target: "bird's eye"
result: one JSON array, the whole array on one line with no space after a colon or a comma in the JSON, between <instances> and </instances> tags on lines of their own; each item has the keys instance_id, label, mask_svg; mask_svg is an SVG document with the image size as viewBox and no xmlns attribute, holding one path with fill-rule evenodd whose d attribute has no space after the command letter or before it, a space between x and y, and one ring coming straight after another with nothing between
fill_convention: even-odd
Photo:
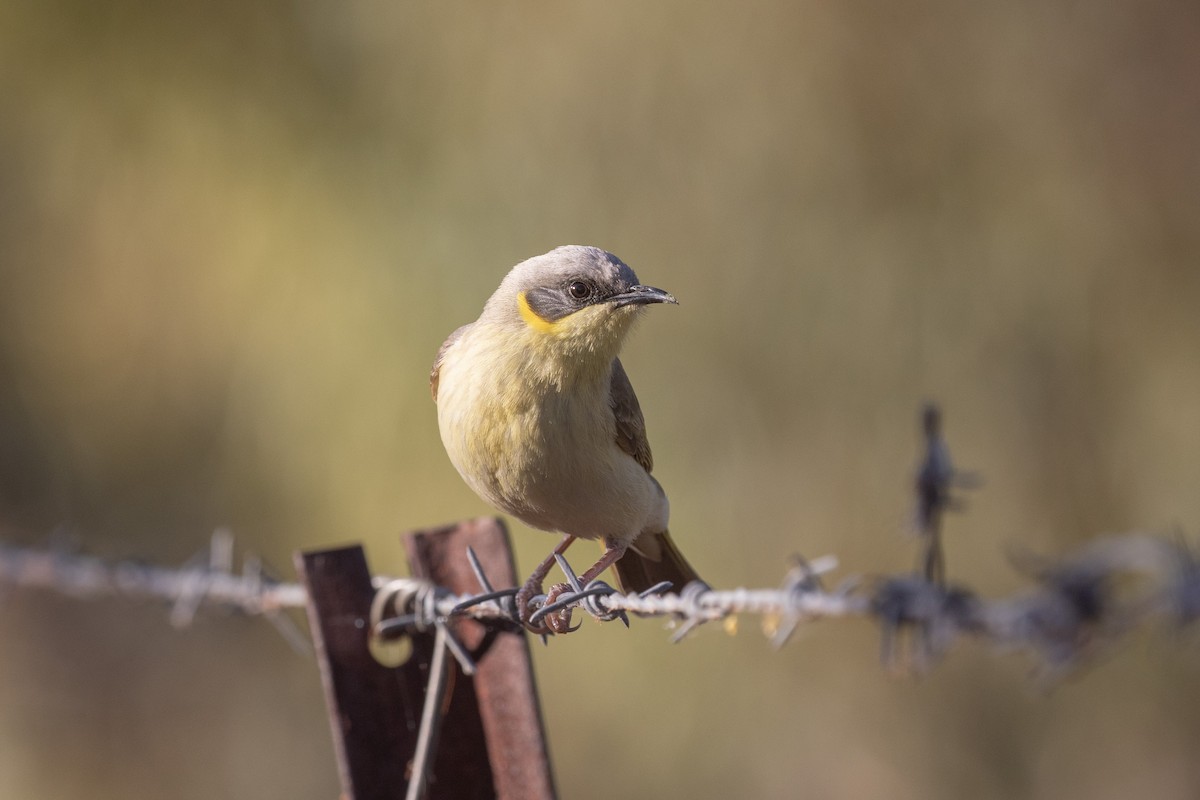
<instances>
[{"instance_id":1,"label":"bird's eye","mask_svg":"<svg viewBox=\"0 0 1200 800\"><path fill-rule=\"evenodd\" d=\"M568 287L568 292L573 299L578 300L586 300L592 295L593 289L591 285L584 281L577 280L572 282Z\"/></svg>"}]
</instances>

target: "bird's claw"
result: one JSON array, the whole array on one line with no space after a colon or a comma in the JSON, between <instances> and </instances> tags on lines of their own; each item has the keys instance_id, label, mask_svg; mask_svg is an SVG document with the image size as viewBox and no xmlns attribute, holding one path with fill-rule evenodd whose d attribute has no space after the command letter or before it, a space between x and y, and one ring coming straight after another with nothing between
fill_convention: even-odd
<instances>
[{"instance_id":1,"label":"bird's claw","mask_svg":"<svg viewBox=\"0 0 1200 800\"><path fill-rule=\"evenodd\" d=\"M565 634L576 630L579 626L571 626L572 607L568 607L546 615L542 621L556 634ZM545 605L548 606L554 603L564 594L572 591L572 587L565 583L558 583L551 587L546 596Z\"/></svg>"},{"instance_id":2,"label":"bird's claw","mask_svg":"<svg viewBox=\"0 0 1200 800\"><path fill-rule=\"evenodd\" d=\"M561 634L570 633L579 627L571 625L572 608L566 608L545 615L534 622L532 619L540 609L555 602L562 595L571 591L571 587L564 583L554 584L541 600L535 599L543 593L540 581L527 581L518 592L515 598L519 621L530 632L539 635Z\"/></svg>"}]
</instances>

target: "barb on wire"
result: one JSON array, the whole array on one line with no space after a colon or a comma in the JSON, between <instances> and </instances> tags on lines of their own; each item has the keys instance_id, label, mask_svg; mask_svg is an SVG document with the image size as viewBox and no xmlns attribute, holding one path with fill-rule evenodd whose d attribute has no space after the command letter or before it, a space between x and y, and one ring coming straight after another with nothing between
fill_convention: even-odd
<instances>
[{"instance_id":1,"label":"barb on wire","mask_svg":"<svg viewBox=\"0 0 1200 800\"><path fill-rule=\"evenodd\" d=\"M10 546L0 543L0 585L22 588L49 589L80 598L118 597L159 600L171 603L170 620L176 628L189 625L201 607L217 608L264 617L276 627L292 647L303 654L312 651L307 639L284 610L305 608L305 591L299 584L283 582L267 569L261 559L251 556L245 558L240 572L234 571L233 536L227 529L219 529L212 534L209 547L178 568L158 567L135 561L110 562L61 547L45 550Z\"/></svg>"},{"instance_id":2,"label":"barb on wire","mask_svg":"<svg viewBox=\"0 0 1200 800\"><path fill-rule=\"evenodd\" d=\"M919 569L928 582L944 585L946 568L942 537L942 525L945 512L964 508L964 500L953 490L978 488L983 483L976 473L957 469L953 464L948 447L942 432L943 421L941 408L933 403L927 403L922 410L921 419L925 450L915 480L916 504L914 526L922 541Z\"/></svg>"}]
</instances>

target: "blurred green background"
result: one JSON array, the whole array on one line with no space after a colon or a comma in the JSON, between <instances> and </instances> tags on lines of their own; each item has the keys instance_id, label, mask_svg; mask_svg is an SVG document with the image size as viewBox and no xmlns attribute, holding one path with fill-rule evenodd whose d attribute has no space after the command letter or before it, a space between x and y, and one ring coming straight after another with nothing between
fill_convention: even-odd
<instances>
[{"instance_id":1,"label":"blurred green background","mask_svg":"<svg viewBox=\"0 0 1200 800\"><path fill-rule=\"evenodd\" d=\"M990 596L1020 589L1005 548L1060 553L1098 533L1200 526L1200 8L1194 3L514 3L60 3L0 3L0 521L6 541L30 545L73 536L91 553L173 564L192 556L218 525L287 572L293 549L363 540L377 572L400 573L399 532L489 512L457 477L441 450L426 378L434 351L451 329L473 318L511 264L565 242L605 246L682 303L647 315L624 357L644 409L677 540L714 585L774 586L792 552L839 555L843 574L905 570L916 561L907 525L921 401L940 400L954 456L988 480L948 529L949 573ZM565 797L1193 798L1200 794L1200 660L1190 638L1151 633L1048 695L1037 691L1027 659L966 642L925 679L889 676L878 664L876 630L861 621L813 626L776 654L747 619L735 638L713 628L673 647L659 622L595 626L535 651L561 794ZM0 796L93 798L336 797L337 780L316 670L261 621L206 616L184 633L171 630L162 608L10 592L0 608ZM520 564L528 568L555 540L515 526Z\"/></svg>"}]
</instances>

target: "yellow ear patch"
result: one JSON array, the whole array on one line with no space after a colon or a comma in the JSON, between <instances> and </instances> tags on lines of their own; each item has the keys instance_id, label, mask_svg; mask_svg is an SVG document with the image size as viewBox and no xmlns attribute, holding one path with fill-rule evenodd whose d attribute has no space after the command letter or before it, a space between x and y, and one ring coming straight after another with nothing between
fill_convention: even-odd
<instances>
[{"instance_id":1,"label":"yellow ear patch","mask_svg":"<svg viewBox=\"0 0 1200 800\"><path fill-rule=\"evenodd\" d=\"M524 291L518 294L517 299L518 309L522 318L529 327L540 333L548 334L556 332L556 323L545 319L536 313L529 304Z\"/></svg>"}]
</instances>

